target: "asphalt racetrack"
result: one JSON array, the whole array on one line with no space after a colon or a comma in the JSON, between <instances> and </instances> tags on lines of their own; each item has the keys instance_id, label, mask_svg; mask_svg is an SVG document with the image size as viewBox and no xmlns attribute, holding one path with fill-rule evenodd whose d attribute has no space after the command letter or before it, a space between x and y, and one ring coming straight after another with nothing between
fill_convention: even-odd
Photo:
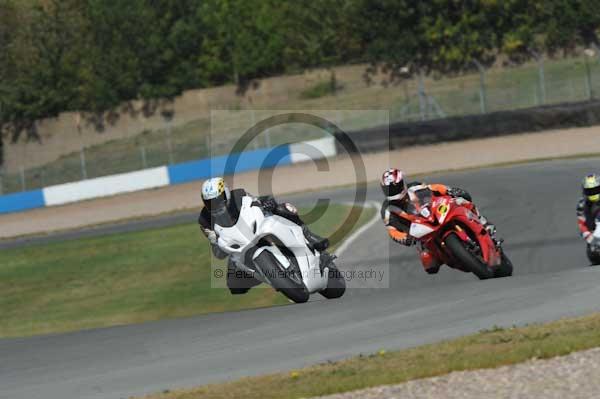
<instances>
[{"instance_id":1,"label":"asphalt racetrack","mask_svg":"<svg viewBox=\"0 0 600 399\"><path fill-rule=\"evenodd\" d=\"M476 332L494 325L507 326L546 321L600 310L600 268L589 268L584 245L577 233L575 207L580 193L579 182L587 172L600 170L600 158L537 163L432 176L425 180L459 186L470 191L483 213L498 226L499 234L506 239L505 248L515 267L514 277L480 282L474 276L445 268L433 276L423 273L414 248L404 248L390 242L382 225L377 223L360 236L337 261L342 270L373 270L375 276L384 275L385 279L351 280L350 287L373 287L352 289L340 300L325 300L318 296L310 303L229 313L40 337L0 340L0 398L15 399L121 398L169 389L189 387L241 377L290 369L364 353L404 348ZM326 193L311 193L288 198L301 206L319 198L330 198L335 201L353 201L354 189L346 188ZM379 188L369 185L368 198L381 201ZM132 228L122 226L104 227L102 233ZM194 216L179 215L180 222ZM153 222L168 224L168 219ZM389 288L375 288L389 283Z\"/></svg>"}]
</instances>

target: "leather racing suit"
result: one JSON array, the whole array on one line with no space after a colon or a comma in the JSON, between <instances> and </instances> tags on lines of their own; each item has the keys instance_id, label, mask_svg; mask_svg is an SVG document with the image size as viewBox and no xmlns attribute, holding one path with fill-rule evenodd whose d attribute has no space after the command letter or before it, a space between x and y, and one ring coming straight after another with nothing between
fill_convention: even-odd
<instances>
[{"instance_id":1,"label":"leather racing suit","mask_svg":"<svg viewBox=\"0 0 600 399\"><path fill-rule=\"evenodd\" d=\"M391 201L387 200L384 201L381 208L381 217L391 239L403 245L410 246L416 243L416 240L408 234L411 223L410 218L404 218L402 215L407 213L410 203L409 194L404 199ZM468 192L462 189L454 187L450 187L440 184L436 184L424 185L431 190L433 196L440 196L449 195L455 198L461 197L470 202L472 197ZM414 182L407 185L409 189L423 184L418 182ZM480 216L475 206L473 206L475 213Z\"/></svg>"},{"instance_id":2,"label":"leather racing suit","mask_svg":"<svg viewBox=\"0 0 600 399\"><path fill-rule=\"evenodd\" d=\"M235 189L230 192L230 197L223 208L209 211L205 206L201 211L198 221L202 231L209 240L214 256L220 259L224 259L228 256L217 244L218 237L214 229L215 224L225 227L230 227L236 224L239 217L243 197L250 196L253 200L252 206L258 206L262 209L289 220L301 227L309 246L319 251L324 251L329 245L328 240L311 232L299 216L296 208L291 203L277 203L272 196L253 197L243 189ZM227 285L232 294L244 294L252 287L262 282L236 268L229 258L227 276Z\"/></svg>"},{"instance_id":3,"label":"leather racing suit","mask_svg":"<svg viewBox=\"0 0 600 399\"><path fill-rule=\"evenodd\" d=\"M409 234L411 224L410 209L413 205L410 198L410 192L403 199L390 201L388 200L384 201L381 211L381 216L391 239L403 245L408 246L416 244L418 240ZM448 195L455 198L462 198L466 202L463 204L479 217L481 222L488 231L494 240L499 244L502 242L495 239L495 226L487 221L484 217L480 215L476 207L472 202L471 195L466 191L462 189L454 187L449 187L442 184L424 184L415 182L407 185L409 192L412 189L429 189L433 197ZM436 259L421 245L418 250L421 261L426 272L430 274L434 274L438 272L442 264Z\"/></svg>"},{"instance_id":4,"label":"leather racing suit","mask_svg":"<svg viewBox=\"0 0 600 399\"><path fill-rule=\"evenodd\" d=\"M589 245L593 240L593 234L596 228L597 222L600 217L600 202L593 202L587 201L584 197L578 202L577 209L577 214L578 226L582 237Z\"/></svg>"}]
</instances>

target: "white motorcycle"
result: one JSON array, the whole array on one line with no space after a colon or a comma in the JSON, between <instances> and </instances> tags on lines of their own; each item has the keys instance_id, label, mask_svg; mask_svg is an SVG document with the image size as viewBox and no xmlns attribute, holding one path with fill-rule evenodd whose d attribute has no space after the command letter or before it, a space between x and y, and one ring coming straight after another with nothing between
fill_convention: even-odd
<instances>
[{"instance_id":1,"label":"white motorcycle","mask_svg":"<svg viewBox=\"0 0 600 399\"><path fill-rule=\"evenodd\" d=\"M332 262L332 257L327 254L323 255L309 246L305 238L301 227L282 217L263 211L259 206L252 206L252 197L243 197L238 221L231 227L223 227L215 222L215 231L218 236L218 246L231 257L230 258L237 268L258 280L270 285L296 303L306 302L311 294L317 292L329 299L341 297L345 291L345 279Z\"/></svg>"},{"instance_id":2,"label":"white motorcycle","mask_svg":"<svg viewBox=\"0 0 600 399\"><path fill-rule=\"evenodd\" d=\"M600 217L596 221L596 228L593 234L594 238L592 242L587 245L587 255L592 265L600 265Z\"/></svg>"}]
</instances>

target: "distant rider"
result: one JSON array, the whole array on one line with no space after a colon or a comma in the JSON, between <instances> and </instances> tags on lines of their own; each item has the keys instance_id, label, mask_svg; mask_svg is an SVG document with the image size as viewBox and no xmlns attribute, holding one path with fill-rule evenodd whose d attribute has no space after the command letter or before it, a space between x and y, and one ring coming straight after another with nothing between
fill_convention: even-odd
<instances>
[{"instance_id":1,"label":"distant rider","mask_svg":"<svg viewBox=\"0 0 600 399\"><path fill-rule=\"evenodd\" d=\"M214 256L222 260L228 255L218 247L218 237L214 228L215 224L224 227L230 227L236 224L239 216L243 197L252 197L252 206L259 206L262 210L287 219L301 227L309 246L318 251L325 251L329 244L328 240L311 232L299 216L296 207L289 203L279 203L271 196L254 197L243 189L235 189L230 191L222 177L217 177L205 181L202 186L202 197L204 206L199 216L198 221L211 246ZM244 294L253 286L261 283L250 276L241 276L240 272L236 270L235 266L229 261L227 277L227 285L232 294Z\"/></svg>"},{"instance_id":2,"label":"distant rider","mask_svg":"<svg viewBox=\"0 0 600 399\"><path fill-rule=\"evenodd\" d=\"M390 238L396 242L406 246L410 246L417 243L417 239L409 235L411 221L409 215L412 207L412 200L408 189L422 186L431 190L432 196L441 196L448 195L461 201L464 205L469 207L479 217L481 222L497 244L501 243L495 236L496 230L494 225L490 223L481 215L472 201L471 195L466 191L462 189L441 184L427 184L418 182L406 183L404 177L403 172L392 167L383 173L380 184L386 199L382 204L381 215L384 224L387 228ZM436 263L424 264L427 272L431 274L437 273L441 265ZM420 252L424 252L425 248L420 248ZM422 259L431 258L422 256Z\"/></svg>"},{"instance_id":3,"label":"distant rider","mask_svg":"<svg viewBox=\"0 0 600 399\"><path fill-rule=\"evenodd\" d=\"M583 179L582 190L583 188L583 198L581 198L577 206L577 214L579 230L580 230L582 238L590 245L594 240L593 234L596 228L596 222L600 217L600 177L596 174L590 174Z\"/></svg>"}]
</instances>

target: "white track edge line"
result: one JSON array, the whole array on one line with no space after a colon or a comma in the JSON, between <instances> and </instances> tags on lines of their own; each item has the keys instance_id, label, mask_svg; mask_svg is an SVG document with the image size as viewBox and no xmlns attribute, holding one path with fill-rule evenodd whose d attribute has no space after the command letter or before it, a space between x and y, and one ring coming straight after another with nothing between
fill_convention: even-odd
<instances>
[{"instance_id":1,"label":"white track edge line","mask_svg":"<svg viewBox=\"0 0 600 399\"><path fill-rule=\"evenodd\" d=\"M343 242L336 250L334 253L339 258L343 252L363 233L377 222L379 221L380 217L380 208L379 204L373 201L368 202L369 207L374 208L376 211L374 215L370 221L358 229L347 238Z\"/></svg>"}]
</instances>

